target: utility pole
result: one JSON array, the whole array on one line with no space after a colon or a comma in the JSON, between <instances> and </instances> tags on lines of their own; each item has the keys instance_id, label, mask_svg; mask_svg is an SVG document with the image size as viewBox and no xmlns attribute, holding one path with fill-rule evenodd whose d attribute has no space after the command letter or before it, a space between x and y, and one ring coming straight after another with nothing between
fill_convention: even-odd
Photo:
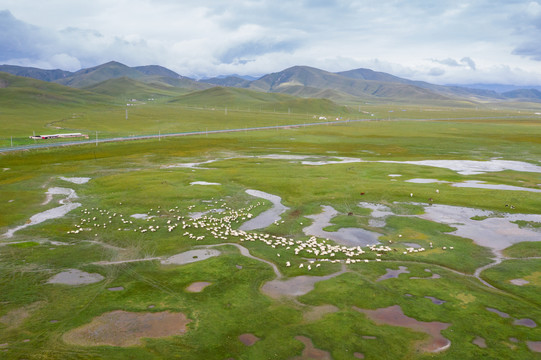
<instances>
[{"instance_id":1,"label":"utility pole","mask_svg":"<svg viewBox=\"0 0 541 360\"><path fill-rule=\"evenodd\" d=\"M96 148L98 145L98 133L96 130Z\"/></svg>"},{"instance_id":2,"label":"utility pole","mask_svg":"<svg viewBox=\"0 0 541 360\"><path fill-rule=\"evenodd\" d=\"M128 110L126 107L125 116L126 120L128 120Z\"/></svg>"}]
</instances>

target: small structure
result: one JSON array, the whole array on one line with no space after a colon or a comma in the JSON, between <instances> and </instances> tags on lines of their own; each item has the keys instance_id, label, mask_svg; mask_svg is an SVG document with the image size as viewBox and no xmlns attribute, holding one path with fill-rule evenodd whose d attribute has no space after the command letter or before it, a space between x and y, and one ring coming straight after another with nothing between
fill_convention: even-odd
<instances>
[{"instance_id":1,"label":"small structure","mask_svg":"<svg viewBox=\"0 0 541 360\"><path fill-rule=\"evenodd\" d=\"M78 133L68 133L66 134L57 134L43 135L39 135L29 136L30 139L38 140L45 139L67 138L72 138L83 137L87 139L90 137L86 134Z\"/></svg>"}]
</instances>

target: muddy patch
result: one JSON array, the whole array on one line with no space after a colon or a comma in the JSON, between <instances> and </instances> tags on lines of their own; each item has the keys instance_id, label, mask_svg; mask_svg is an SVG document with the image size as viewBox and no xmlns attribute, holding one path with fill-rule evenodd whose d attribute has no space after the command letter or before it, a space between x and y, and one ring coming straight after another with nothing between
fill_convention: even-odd
<instances>
[{"instance_id":1,"label":"muddy patch","mask_svg":"<svg viewBox=\"0 0 541 360\"><path fill-rule=\"evenodd\" d=\"M186 288L186 290L187 292L196 293L202 292L205 288L211 285L213 283L207 282L195 282L191 284Z\"/></svg>"},{"instance_id":2,"label":"muddy patch","mask_svg":"<svg viewBox=\"0 0 541 360\"><path fill-rule=\"evenodd\" d=\"M403 273L409 273L409 272L405 266L399 266L399 269L397 270L390 269L388 268L386 269L387 273L379 277L376 281L381 281L386 280L392 278L398 278L399 275Z\"/></svg>"},{"instance_id":3,"label":"muddy patch","mask_svg":"<svg viewBox=\"0 0 541 360\"><path fill-rule=\"evenodd\" d=\"M253 334L249 333L244 333L246 334L241 334L239 337L239 339L244 345L249 346L253 346L256 342L260 340L261 339L257 337Z\"/></svg>"},{"instance_id":4,"label":"muddy patch","mask_svg":"<svg viewBox=\"0 0 541 360\"><path fill-rule=\"evenodd\" d=\"M319 320L323 318L326 314L333 313L339 311L338 307L337 307L333 305L327 304L325 305L311 307L308 311L304 313L303 318L305 322L314 322Z\"/></svg>"},{"instance_id":5,"label":"muddy patch","mask_svg":"<svg viewBox=\"0 0 541 360\"><path fill-rule=\"evenodd\" d=\"M331 226L331 219L339 214L332 206L322 206L323 212L319 214L306 216L306 217L315 220L311 225L304 228L303 231L306 235L310 235L334 240L337 244L348 246L364 246L381 244L377 240L382 234L359 228L342 228L335 232L330 232L323 230L326 227Z\"/></svg>"},{"instance_id":6,"label":"muddy patch","mask_svg":"<svg viewBox=\"0 0 541 360\"><path fill-rule=\"evenodd\" d=\"M265 211L254 218L247 221L240 226L239 229L244 231L248 231L252 230L265 228L269 226L275 222L281 219L281 214L288 210L289 208L281 204L281 198L278 196L266 193L261 191L248 189L246 193L252 196L262 198L271 202L273 205L271 209Z\"/></svg>"},{"instance_id":7,"label":"muddy patch","mask_svg":"<svg viewBox=\"0 0 541 360\"><path fill-rule=\"evenodd\" d=\"M422 344L421 350L434 353L443 351L449 348L451 344L451 341L441 335L441 331L446 329L452 324L439 322L423 322L407 316L403 312L399 305L395 305L390 307L373 310L367 310L358 308L354 306L353 309L365 314L374 322L379 325L385 324L386 325L396 326L409 328L415 331L423 332L429 335L430 337L429 341Z\"/></svg>"},{"instance_id":8,"label":"muddy patch","mask_svg":"<svg viewBox=\"0 0 541 360\"><path fill-rule=\"evenodd\" d=\"M531 351L537 352L541 352L541 341L527 341L526 343L528 347Z\"/></svg>"},{"instance_id":9,"label":"muddy patch","mask_svg":"<svg viewBox=\"0 0 541 360\"><path fill-rule=\"evenodd\" d=\"M102 314L103 315L95 318L89 323L78 328L71 330L63 335L63 340L70 344L82 346L99 346L104 345L124 347L135 346L143 345L142 338L158 338L184 334L186 331L186 326L190 321L183 313L172 313L167 311L156 313L135 313L118 310Z\"/></svg>"},{"instance_id":10,"label":"muddy patch","mask_svg":"<svg viewBox=\"0 0 541 360\"><path fill-rule=\"evenodd\" d=\"M10 328L16 328L23 324L26 319L31 316L32 312L33 312L46 304L45 302L39 301L23 307L11 310L6 314L0 317L0 323Z\"/></svg>"},{"instance_id":11,"label":"muddy patch","mask_svg":"<svg viewBox=\"0 0 541 360\"><path fill-rule=\"evenodd\" d=\"M327 280L345 273L345 267L342 270L336 273L324 276L299 276L284 280L280 280L278 279L266 282L261 288L261 292L272 298L277 299L284 296L296 297L299 296L304 295L313 290L316 283L322 281Z\"/></svg>"},{"instance_id":12,"label":"muddy patch","mask_svg":"<svg viewBox=\"0 0 541 360\"><path fill-rule=\"evenodd\" d=\"M301 356L294 357L293 360L304 360L308 359L317 360L330 360L332 359L329 352L319 349L315 348L310 338L303 336L296 336L295 339L303 343L305 346Z\"/></svg>"},{"instance_id":13,"label":"muddy patch","mask_svg":"<svg viewBox=\"0 0 541 360\"><path fill-rule=\"evenodd\" d=\"M487 347L486 342L484 338L478 336L471 342L481 348L485 348Z\"/></svg>"},{"instance_id":14,"label":"muddy patch","mask_svg":"<svg viewBox=\"0 0 541 360\"><path fill-rule=\"evenodd\" d=\"M514 279L510 280L510 283L514 284L512 285L522 286L526 285L530 283L528 280L522 279Z\"/></svg>"},{"instance_id":15,"label":"muddy patch","mask_svg":"<svg viewBox=\"0 0 541 360\"><path fill-rule=\"evenodd\" d=\"M220 255L221 253L220 251L213 249L199 249L197 250L192 250L175 255L168 258L164 260L161 260L161 264L166 265L182 265L200 261L213 257Z\"/></svg>"},{"instance_id":16,"label":"muddy patch","mask_svg":"<svg viewBox=\"0 0 541 360\"><path fill-rule=\"evenodd\" d=\"M76 269L70 269L57 274L46 282L52 284L77 285L83 285L90 284L102 281L104 278L103 276L97 273L89 273Z\"/></svg>"}]
</instances>

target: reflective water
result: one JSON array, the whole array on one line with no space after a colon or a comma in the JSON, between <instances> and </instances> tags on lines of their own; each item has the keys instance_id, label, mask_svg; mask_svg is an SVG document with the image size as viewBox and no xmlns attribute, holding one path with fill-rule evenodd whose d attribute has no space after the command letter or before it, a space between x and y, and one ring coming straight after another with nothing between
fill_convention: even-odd
<instances>
[{"instance_id":1,"label":"reflective water","mask_svg":"<svg viewBox=\"0 0 541 360\"><path fill-rule=\"evenodd\" d=\"M256 190L246 190L246 194L247 193L252 196L262 198L270 201L273 205L271 209L267 210L256 217L247 221L240 226L239 229L244 231L248 231L252 230L265 228L269 226L275 222L281 219L281 214L290 209L281 203L281 198L278 196L266 193L262 191Z\"/></svg>"},{"instance_id":2,"label":"reflective water","mask_svg":"<svg viewBox=\"0 0 541 360\"><path fill-rule=\"evenodd\" d=\"M390 269L388 268L386 269L387 273L381 276L376 280L377 282L385 280L392 278L398 278L399 275L405 273L410 273L407 269L407 267L405 266L399 266L399 269L397 270Z\"/></svg>"},{"instance_id":3,"label":"reflective water","mask_svg":"<svg viewBox=\"0 0 541 360\"><path fill-rule=\"evenodd\" d=\"M3 236L9 238L16 232L27 227L44 222L48 220L60 218L81 205L80 203L71 202L78 197L73 189L58 187L53 187L48 189L46 194L48 199L52 198L53 195L64 195L67 197L59 201L59 204L63 204L61 206L44 211L34 215L23 225L21 225L7 231Z\"/></svg>"},{"instance_id":4,"label":"reflective water","mask_svg":"<svg viewBox=\"0 0 541 360\"><path fill-rule=\"evenodd\" d=\"M208 259L208 258L217 256L221 254L221 252L217 250L213 249L199 249L197 250L192 250L188 251L175 255L163 260L161 260L161 264L168 265L173 264L177 265L181 265L200 261Z\"/></svg>"},{"instance_id":5,"label":"reflective water","mask_svg":"<svg viewBox=\"0 0 541 360\"><path fill-rule=\"evenodd\" d=\"M262 292L272 298L279 298L283 296L290 296L294 297L304 295L313 290L316 283L322 281L330 279L340 275L346 271L344 266L341 271L325 276L299 276L284 280L278 279L266 282L261 288Z\"/></svg>"},{"instance_id":6,"label":"reflective water","mask_svg":"<svg viewBox=\"0 0 541 360\"><path fill-rule=\"evenodd\" d=\"M333 240L340 245L351 246L363 246L379 244L378 238L382 235L381 234L363 229L359 228L342 228L335 232L329 232L322 229L333 224L329 221L339 213L332 207L323 205L323 212L319 214L307 216L306 217L315 220L312 224L304 228L303 231L306 235L311 235L323 238L327 238Z\"/></svg>"},{"instance_id":7,"label":"reflective water","mask_svg":"<svg viewBox=\"0 0 541 360\"><path fill-rule=\"evenodd\" d=\"M541 241L541 233L532 229L522 228L512 222L519 220L541 222L541 215L533 214L498 214L504 217L491 217L488 216L494 216L493 212L477 209L445 205L435 204L430 206L425 206L425 214L419 215L420 218L446 224L456 228L451 234L466 238L472 239L476 244L498 251L506 248L516 243L526 241ZM471 220L472 217L490 217L486 219L476 220Z\"/></svg>"},{"instance_id":8,"label":"reflective water","mask_svg":"<svg viewBox=\"0 0 541 360\"><path fill-rule=\"evenodd\" d=\"M494 159L489 161L457 160L432 160L410 161L378 161L384 163L391 163L406 164L428 166L450 169L462 175L471 175L480 174L488 172L497 172L507 170L511 170L525 172L541 173L541 166L536 165L524 162Z\"/></svg>"}]
</instances>

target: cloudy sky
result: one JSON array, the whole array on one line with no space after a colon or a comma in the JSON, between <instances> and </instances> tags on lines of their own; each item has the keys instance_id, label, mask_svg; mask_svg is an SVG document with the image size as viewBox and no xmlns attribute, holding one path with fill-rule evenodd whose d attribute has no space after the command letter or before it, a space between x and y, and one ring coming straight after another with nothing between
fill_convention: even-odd
<instances>
[{"instance_id":1,"label":"cloudy sky","mask_svg":"<svg viewBox=\"0 0 541 360\"><path fill-rule=\"evenodd\" d=\"M157 64L171 69L182 75L198 78L227 74L258 75L279 71L294 65L307 65L330 71L341 71L364 67L407 78L441 84L494 83L524 85L541 85L541 1L503 0L385 0L374 1L354 0L181 0L16 0L0 0L0 63L52 69L57 68L73 71L115 60L130 66Z\"/></svg>"}]
</instances>

